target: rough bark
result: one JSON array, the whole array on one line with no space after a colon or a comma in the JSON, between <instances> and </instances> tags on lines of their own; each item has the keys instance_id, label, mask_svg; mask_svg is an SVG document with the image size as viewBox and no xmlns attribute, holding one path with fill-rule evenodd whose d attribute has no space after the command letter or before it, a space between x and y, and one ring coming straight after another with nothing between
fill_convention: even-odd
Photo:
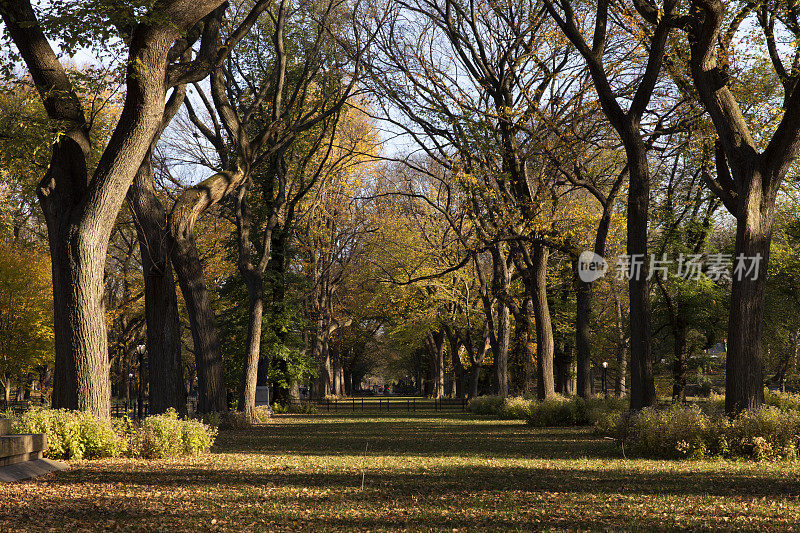
<instances>
[{"instance_id":1,"label":"rough bark","mask_svg":"<svg viewBox=\"0 0 800 533\"><path fill-rule=\"evenodd\" d=\"M241 404L246 420L252 424L258 421L255 410L256 391L260 353L263 313L263 277L257 273L250 271L242 273L247 287L249 309L248 314L247 342L245 356L245 366L243 374L243 382Z\"/></svg>"},{"instance_id":2,"label":"rough bark","mask_svg":"<svg viewBox=\"0 0 800 533\"><path fill-rule=\"evenodd\" d=\"M774 199L768 200L762 198L760 194L744 194L743 216L737 220L737 233L734 257L742 256L748 258L758 256L762 258L757 278L733 279L728 329L728 349L726 359L726 413L734 414L746 409L755 409L764 403L762 347L764 300L773 219ZM764 200L769 206L759 205ZM761 181L754 178L751 183Z\"/></svg>"},{"instance_id":3,"label":"rough bark","mask_svg":"<svg viewBox=\"0 0 800 533\"><path fill-rule=\"evenodd\" d=\"M717 61L717 47L726 42L721 36L721 29L725 16L725 5L719 0L694 0L695 16L684 23L690 36L691 72L697 96L710 116L719 138L716 179L707 179L708 183L737 220L736 244L734 257L761 258L755 276L733 276L728 330L726 366L726 412L732 416L743 410L756 408L763 403L763 379L762 346L764 295L776 196L786 174L800 151L800 91L795 89L798 75L787 76L776 54L770 56L785 88L783 117L763 152L759 152L739 105L728 86L728 77Z\"/></svg>"},{"instance_id":4,"label":"rough bark","mask_svg":"<svg viewBox=\"0 0 800 533\"><path fill-rule=\"evenodd\" d=\"M444 370L444 347L445 335L444 328L440 328L436 331L429 331L425 339L425 344L429 357L429 378L430 388L429 395L434 398L440 398L444 396L445 375Z\"/></svg>"},{"instance_id":5,"label":"rough bark","mask_svg":"<svg viewBox=\"0 0 800 533\"><path fill-rule=\"evenodd\" d=\"M575 268L576 300L576 336L577 358L577 395L586 398L592 395L591 386L590 369L591 361L590 325L591 307L591 296L592 290L591 283L584 282L577 278L577 268Z\"/></svg>"},{"instance_id":6,"label":"rough bark","mask_svg":"<svg viewBox=\"0 0 800 533\"><path fill-rule=\"evenodd\" d=\"M167 213L155 193L152 177L151 154L147 153L128 193L130 203L136 222L144 280L146 326L147 330L147 351L149 362L149 388L150 414L159 414L172 407L181 414L186 414L187 406L181 355L181 331L176 292L176 285L170 260L169 243L166 231Z\"/></svg>"},{"instance_id":7,"label":"rough bark","mask_svg":"<svg viewBox=\"0 0 800 533\"><path fill-rule=\"evenodd\" d=\"M615 303L617 334L617 350L616 354L617 364L617 368L616 391L617 397L621 398L625 396L626 392L627 354L627 340L625 336L625 330L623 324L623 319L621 305L619 300L615 295Z\"/></svg>"},{"instance_id":8,"label":"rough bark","mask_svg":"<svg viewBox=\"0 0 800 533\"><path fill-rule=\"evenodd\" d=\"M49 117L59 122L60 135L54 146L50 167L39 186L38 195L47 223L53 272L54 324L56 355L53 406L89 411L103 418L110 417L110 396L109 361L104 309L103 284L106 251L114 222L130 185L161 122L165 103L167 60L171 46L182 34L222 2L215 0L177 0L158 4L156 16L136 25L130 36L125 98L120 118L90 180L87 171L89 147L88 127L78 98L64 70L43 33L28 0L0 1L0 15L30 72Z\"/></svg>"},{"instance_id":9,"label":"rough bark","mask_svg":"<svg viewBox=\"0 0 800 533\"><path fill-rule=\"evenodd\" d=\"M171 234L172 247L172 263L177 275L189 318L195 356L198 385L198 400L197 409L199 413L222 412L227 410L226 393L223 374L223 366L219 341L218 328L209 293L205 283L202 267L193 232L180 235Z\"/></svg>"},{"instance_id":10,"label":"rough bark","mask_svg":"<svg viewBox=\"0 0 800 533\"><path fill-rule=\"evenodd\" d=\"M529 280L529 290L533 305L536 327L537 349L538 354L537 361L537 397L542 400L555 396L554 370L553 362L554 354L554 344L553 331L547 295L546 276L549 253L548 248L542 245L534 245L530 269L531 273Z\"/></svg>"},{"instance_id":11,"label":"rough bark","mask_svg":"<svg viewBox=\"0 0 800 533\"><path fill-rule=\"evenodd\" d=\"M626 131L623 136L628 163L630 179L628 194L627 241L627 253L632 258L637 258L642 262L640 271L631 268L628 281L630 300L630 361L631 369L630 408L635 411L652 405L656 402L651 342L650 304L649 283L647 276L648 246L647 233L650 192L650 179L646 147L638 131Z\"/></svg>"},{"instance_id":12,"label":"rough bark","mask_svg":"<svg viewBox=\"0 0 800 533\"><path fill-rule=\"evenodd\" d=\"M510 284L510 276L506 257L498 244L491 248L493 270L492 291L496 298L496 307L497 311L492 339L494 390L497 395L504 398L508 396L508 357L511 331L510 326L510 311L507 300Z\"/></svg>"}]
</instances>

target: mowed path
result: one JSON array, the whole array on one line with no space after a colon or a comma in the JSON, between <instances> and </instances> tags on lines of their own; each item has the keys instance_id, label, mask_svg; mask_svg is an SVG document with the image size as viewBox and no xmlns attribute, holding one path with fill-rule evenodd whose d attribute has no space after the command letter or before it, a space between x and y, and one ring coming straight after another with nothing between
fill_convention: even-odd
<instances>
[{"instance_id":1,"label":"mowed path","mask_svg":"<svg viewBox=\"0 0 800 533\"><path fill-rule=\"evenodd\" d=\"M800 468L796 462L766 463L714 461L675 462L624 459L611 443L595 438L590 429L532 429L520 423L481 419L463 415L347 415L280 417L253 430L221 432L213 454L164 462L119 459L74 463L70 470L27 482L0 485L0 531L29 530L96 530L186 531L229 530L276 531L433 530L706 530L783 530L800 528Z\"/></svg>"}]
</instances>

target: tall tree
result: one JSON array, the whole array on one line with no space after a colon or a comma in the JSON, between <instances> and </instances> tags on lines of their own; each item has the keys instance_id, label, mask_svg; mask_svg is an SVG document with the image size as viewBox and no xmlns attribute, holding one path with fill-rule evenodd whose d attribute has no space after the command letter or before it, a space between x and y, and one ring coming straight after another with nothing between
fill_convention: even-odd
<instances>
[{"instance_id":1,"label":"tall tree","mask_svg":"<svg viewBox=\"0 0 800 533\"><path fill-rule=\"evenodd\" d=\"M647 227L650 196L650 174L646 144L641 131L641 123L657 84L669 35L677 23L676 0L665 0L662 7L636 0L633 4L654 27L646 43L647 48L642 73L629 89L633 94L627 110L623 109L612 78L617 67L610 71L604 62L607 51L610 1L599 0L592 16L594 27L591 43L587 41L581 28L582 22L573 4L568 0L555 1L544 0L547 10L587 64L602 110L621 139L627 158L629 181L627 205L627 252L631 262L629 276L631 347L631 409L639 409L653 404L656 399L655 394L651 340L649 285L647 275L648 245ZM637 260L642 267L639 272L632 266Z\"/></svg>"},{"instance_id":2,"label":"tall tree","mask_svg":"<svg viewBox=\"0 0 800 533\"><path fill-rule=\"evenodd\" d=\"M758 408L763 402L763 377L762 342L765 291L776 199L782 182L800 152L800 91L796 90L800 75L798 38L800 34L796 4L788 3L746 3L733 15L731 23L724 30L727 3L717 0L693 0L692 13L680 20L689 37L691 73L696 96L710 116L719 139L716 155L716 178L707 181L737 221L735 253L736 268L742 268L733 276L729 319L726 364L726 412L733 415L745 409ZM762 29L770 60L783 88L783 116L771 134L761 135L762 142L757 141L731 88L730 61L738 53L733 38L744 20L754 11ZM792 56L791 67L786 67L775 37L776 22L794 41L787 49ZM650 19L660 15L651 11Z\"/></svg>"},{"instance_id":3,"label":"tall tree","mask_svg":"<svg viewBox=\"0 0 800 533\"><path fill-rule=\"evenodd\" d=\"M56 361L53 401L54 406L90 411L101 417L109 417L110 398L108 351L103 306L103 272L108 241L114 221L131 183L162 121L167 89L193 77L200 80L204 75L198 62L172 64L170 60L180 57L191 44L188 40L192 28L222 3L218 0L197 1L175 0L158 3L137 19L132 6L119 12L128 28L128 56L125 80L126 93L119 121L96 167L91 170L89 124L73 84L49 42L29 0L4 0L0 5L0 12L7 31L27 66L49 116L59 122L61 134L54 145L50 166L40 184L38 195L47 222L53 273ZM120 20L107 22L112 27Z\"/></svg>"}]
</instances>

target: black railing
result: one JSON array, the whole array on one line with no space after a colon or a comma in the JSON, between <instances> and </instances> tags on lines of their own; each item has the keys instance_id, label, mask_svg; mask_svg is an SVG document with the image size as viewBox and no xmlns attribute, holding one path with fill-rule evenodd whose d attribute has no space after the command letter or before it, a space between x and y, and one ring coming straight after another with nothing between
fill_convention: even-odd
<instances>
[{"instance_id":1,"label":"black railing","mask_svg":"<svg viewBox=\"0 0 800 533\"><path fill-rule=\"evenodd\" d=\"M330 411L382 411L386 412L397 411L423 411L466 410L467 400L455 398L398 398L354 397L352 398L301 400L293 399L290 404L301 406L311 404L319 410Z\"/></svg>"},{"instance_id":2,"label":"black railing","mask_svg":"<svg viewBox=\"0 0 800 533\"><path fill-rule=\"evenodd\" d=\"M111 414L112 418L122 418L126 416L132 419L140 418L140 412L142 418L149 415L149 405L146 401L140 410L137 401L131 402L122 402L112 403L111 410Z\"/></svg>"},{"instance_id":3,"label":"black railing","mask_svg":"<svg viewBox=\"0 0 800 533\"><path fill-rule=\"evenodd\" d=\"M389 412L406 411L410 412L419 411L441 411L466 410L467 400L455 398L426 398L422 397L400 398L360 397L333 399L291 399L291 406L313 406L319 411L333 412L338 411L353 411ZM137 401L127 402L112 401L111 410L111 418L122 418L126 416L134 419L149 416L149 402L144 402L140 409ZM8 403L0 402L0 410L19 414L34 406L39 406L43 405L41 401L33 400L29 401L12 401Z\"/></svg>"},{"instance_id":4,"label":"black railing","mask_svg":"<svg viewBox=\"0 0 800 533\"><path fill-rule=\"evenodd\" d=\"M31 400L25 400L21 401L13 400L9 402L0 401L0 410L5 411L9 411L15 414L20 414L35 406L44 406L44 399L33 399Z\"/></svg>"}]
</instances>

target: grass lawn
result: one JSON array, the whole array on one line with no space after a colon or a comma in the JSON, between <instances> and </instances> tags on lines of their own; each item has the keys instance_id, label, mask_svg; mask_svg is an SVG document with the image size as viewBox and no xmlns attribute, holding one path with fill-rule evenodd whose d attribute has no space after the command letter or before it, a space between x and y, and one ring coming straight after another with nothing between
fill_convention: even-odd
<instances>
[{"instance_id":1,"label":"grass lawn","mask_svg":"<svg viewBox=\"0 0 800 533\"><path fill-rule=\"evenodd\" d=\"M680 462L624 459L610 443L595 438L590 429L531 429L522 423L478 419L466 414L425 414L382 416L341 414L283 417L252 430L221 432L213 454L177 460L157 461L117 459L73 463L71 470L16 484L0 484L0 531L51 529L71 531L101 529L184 531L229 530L480 530L573 529L586 530L664 530L677 529L782 530L800 528L800 463L760 463L720 461Z\"/></svg>"}]
</instances>

